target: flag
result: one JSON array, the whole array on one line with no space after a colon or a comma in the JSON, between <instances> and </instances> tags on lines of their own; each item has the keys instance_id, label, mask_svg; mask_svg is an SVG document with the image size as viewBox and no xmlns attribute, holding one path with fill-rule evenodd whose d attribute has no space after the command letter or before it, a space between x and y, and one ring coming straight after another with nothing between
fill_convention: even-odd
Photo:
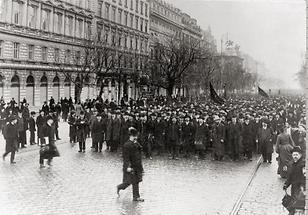
<instances>
[{"instance_id":1,"label":"flag","mask_svg":"<svg viewBox=\"0 0 308 215\"><path fill-rule=\"evenodd\" d=\"M211 100L212 100L216 103L222 105L224 102L224 100L218 96L218 95L214 89L211 83L210 84L210 96Z\"/></svg>"},{"instance_id":2,"label":"flag","mask_svg":"<svg viewBox=\"0 0 308 215\"><path fill-rule=\"evenodd\" d=\"M264 97L269 98L268 94L262 89L259 87L258 88L258 94Z\"/></svg>"}]
</instances>

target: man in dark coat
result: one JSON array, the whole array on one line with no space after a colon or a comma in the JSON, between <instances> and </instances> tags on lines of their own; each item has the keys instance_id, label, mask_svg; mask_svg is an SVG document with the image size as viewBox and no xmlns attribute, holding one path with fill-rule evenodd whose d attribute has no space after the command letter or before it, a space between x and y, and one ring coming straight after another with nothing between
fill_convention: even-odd
<instances>
[{"instance_id":1,"label":"man in dark coat","mask_svg":"<svg viewBox=\"0 0 308 215\"><path fill-rule=\"evenodd\" d=\"M36 144L35 141L35 133L36 129L35 125L35 121L34 116L35 118L35 113L33 110L31 113L31 116L28 121L29 123L30 139L30 145L32 145Z\"/></svg>"},{"instance_id":2,"label":"man in dark coat","mask_svg":"<svg viewBox=\"0 0 308 215\"><path fill-rule=\"evenodd\" d=\"M70 114L69 119L68 117L69 131L70 143L76 143L77 140L76 139L77 135L76 130L77 130L76 125L76 120L77 120L75 111L72 111Z\"/></svg>"},{"instance_id":3,"label":"man in dark coat","mask_svg":"<svg viewBox=\"0 0 308 215\"><path fill-rule=\"evenodd\" d=\"M53 158L59 156L59 153L57 148L55 144L55 135L54 118L51 116L47 116L47 121L44 125L42 129L44 138L47 138L48 142L48 145L42 146L40 150L40 156L39 160L40 168L44 168L44 159L48 159L47 163L50 167L51 166L51 162Z\"/></svg>"},{"instance_id":4,"label":"man in dark coat","mask_svg":"<svg viewBox=\"0 0 308 215\"><path fill-rule=\"evenodd\" d=\"M263 158L263 162L267 162L271 163L272 159L273 147L272 138L272 131L269 127L268 129L268 120L264 119L263 118L262 124L262 128L259 129L258 139L257 140L259 144L261 152Z\"/></svg>"},{"instance_id":5,"label":"man in dark coat","mask_svg":"<svg viewBox=\"0 0 308 215\"><path fill-rule=\"evenodd\" d=\"M123 183L118 185L117 188L117 193L119 197L119 194L120 190L125 190L128 186L132 184L133 190L133 201L142 202L145 200L141 198L140 199L139 188L139 184L142 180L143 171L142 158L142 146L137 142L138 136L138 131L134 128L130 128L129 131L129 140L124 144L123 149Z\"/></svg>"},{"instance_id":6,"label":"man in dark coat","mask_svg":"<svg viewBox=\"0 0 308 215\"><path fill-rule=\"evenodd\" d=\"M85 141L86 143L86 129L88 125L88 122L86 118L85 119L85 114L82 110L80 113L80 117L76 120L77 134L77 140L79 143L79 151L77 152L81 152L85 153L86 146Z\"/></svg>"},{"instance_id":7,"label":"man in dark coat","mask_svg":"<svg viewBox=\"0 0 308 215\"><path fill-rule=\"evenodd\" d=\"M36 123L38 131L37 133L38 139L38 145L40 145L45 144L45 140L44 138L43 131L42 129L46 122L45 112L42 110L40 110L39 115L36 120Z\"/></svg>"},{"instance_id":8,"label":"man in dark coat","mask_svg":"<svg viewBox=\"0 0 308 215\"><path fill-rule=\"evenodd\" d=\"M244 156L246 156L251 162L252 160L252 155L254 140L253 129L251 123L250 125L250 120L248 116L245 117L245 122L243 123L242 130L242 134L243 140L242 140L244 152Z\"/></svg>"},{"instance_id":9,"label":"man in dark coat","mask_svg":"<svg viewBox=\"0 0 308 215\"><path fill-rule=\"evenodd\" d=\"M172 157L170 158L178 160L179 158L179 148L181 144L180 141L180 129L181 129L177 122L177 119L175 115L173 118L172 116L172 122L169 124L167 134L168 140L168 144L170 144Z\"/></svg>"},{"instance_id":10,"label":"man in dark coat","mask_svg":"<svg viewBox=\"0 0 308 215\"><path fill-rule=\"evenodd\" d=\"M96 116L96 120L93 121L92 128L91 128L93 144L94 146L95 152L101 152L102 150L103 143L104 137L104 135L106 131L106 126L102 118L101 114L97 114Z\"/></svg>"},{"instance_id":11,"label":"man in dark coat","mask_svg":"<svg viewBox=\"0 0 308 215\"><path fill-rule=\"evenodd\" d=\"M234 161L239 159L239 148L240 132L240 128L238 122L237 124L237 120L236 116L233 116L232 118L232 122L228 125L227 130L228 128L228 142L230 147L231 153L231 157Z\"/></svg>"},{"instance_id":12,"label":"man in dark coat","mask_svg":"<svg viewBox=\"0 0 308 215\"><path fill-rule=\"evenodd\" d=\"M286 181L283 187L284 191L285 190L291 185L291 196L297 199L299 196L300 192L304 193L305 189L305 178L304 174L305 166L305 160L303 160L302 155L301 147L295 146L292 151L293 163L290 170ZM295 214L295 210L294 209L288 214ZM304 201L305 199L306 198L301 199ZM302 206L304 207L304 203Z\"/></svg>"},{"instance_id":13,"label":"man in dark coat","mask_svg":"<svg viewBox=\"0 0 308 215\"><path fill-rule=\"evenodd\" d=\"M154 133L155 147L157 150L157 155L159 155L163 153L165 149L165 145L164 145L167 126L167 124L162 118L160 114L157 117L156 123L154 129Z\"/></svg>"},{"instance_id":14,"label":"man in dark coat","mask_svg":"<svg viewBox=\"0 0 308 215\"><path fill-rule=\"evenodd\" d=\"M8 123L5 125L3 134L6 141L6 149L4 154L3 155L3 160L5 160L5 157L10 153L11 153L11 157L10 160L11 164L15 164L16 162L14 161L15 155L15 150L16 152L18 148L17 145L18 137L17 124L17 120L14 116L10 116L8 119Z\"/></svg>"},{"instance_id":15,"label":"man in dark coat","mask_svg":"<svg viewBox=\"0 0 308 215\"><path fill-rule=\"evenodd\" d=\"M184 156L187 157L189 157L192 150L192 146L194 141L193 141L195 133L195 129L193 125L190 121L190 117L188 116L185 117L185 122L182 124L181 129L181 135L183 143Z\"/></svg>"}]
</instances>

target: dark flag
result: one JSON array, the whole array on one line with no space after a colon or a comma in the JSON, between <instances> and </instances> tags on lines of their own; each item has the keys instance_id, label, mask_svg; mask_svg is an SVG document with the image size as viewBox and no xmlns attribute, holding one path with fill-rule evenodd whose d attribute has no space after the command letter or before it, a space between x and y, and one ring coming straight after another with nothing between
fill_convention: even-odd
<instances>
[{"instance_id":1,"label":"dark flag","mask_svg":"<svg viewBox=\"0 0 308 215\"><path fill-rule=\"evenodd\" d=\"M258 94L264 97L269 98L269 96L264 90L259 87L258 88Z\"/></svg>"},{"instance_id":2,"label":"dark flag","mask_svg":"<svg viewBox=\"0 0 308 215\"><path fill-rule=\"evenodd\" d=\"M222 105L224 102L224 100L218 96L218 95L214 89L211 83L210 84L210 98L216 103Z\"/></svg>"}]
</instances>

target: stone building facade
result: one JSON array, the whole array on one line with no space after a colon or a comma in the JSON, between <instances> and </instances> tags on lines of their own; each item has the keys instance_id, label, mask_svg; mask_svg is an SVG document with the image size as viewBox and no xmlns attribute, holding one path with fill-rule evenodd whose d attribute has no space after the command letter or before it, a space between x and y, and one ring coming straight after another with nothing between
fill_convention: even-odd
<instances>
[{"instance_id":1,"label":"stone building facade","mask_svg":"<svg viewBox=\"0 0 308 215\"><path fill-rule=\"evenodd\" d=\"M125 94L129 97L137 96L136 88L129 79L129 72L140 72L144 67L147 55L149 8L146 1L138 0L127 1L121 0L52 0L0 0L0 94L7 102L13 97L18 101L26 98L30 106L39 106L52 96L57 101L62 97L75 97L75 84L78 79L77 73L72 70L73 59L77 57L82 58L81 50L85 40L92 39L93 35L101 34L113 47L117 51L125 52L125 61L134 63L121 68L123 74L128 74L125 78L125 83L120 83L111 76L105 79L106 86L104 90L103 99L116 100ZM81 100L97 96L98 90L94 82L95 78L88 76L81 94ZM60 67L72 71L69 78L61 71ZM133 20L133 25L129 25L125 18L127 13ZM106 5L109 5L109 15L106 14Z\"/></svg>"}]
</instances>

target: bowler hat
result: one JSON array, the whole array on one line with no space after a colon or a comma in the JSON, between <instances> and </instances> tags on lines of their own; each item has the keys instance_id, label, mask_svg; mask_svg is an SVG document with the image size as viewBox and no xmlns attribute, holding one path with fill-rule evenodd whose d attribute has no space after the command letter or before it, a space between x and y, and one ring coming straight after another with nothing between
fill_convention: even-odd
<instances>
[{"instance_id":1,"label":"bowler hat","mask_svg":"<svg viewBox=\"0 0 308 215\"><path fill-rule=\"evenodd\" d=\"M302 153L301 147L299 146L295 146L292 150L291 152L294 153L292 152L297 152Z\"/></svg>"}]
</instances>

